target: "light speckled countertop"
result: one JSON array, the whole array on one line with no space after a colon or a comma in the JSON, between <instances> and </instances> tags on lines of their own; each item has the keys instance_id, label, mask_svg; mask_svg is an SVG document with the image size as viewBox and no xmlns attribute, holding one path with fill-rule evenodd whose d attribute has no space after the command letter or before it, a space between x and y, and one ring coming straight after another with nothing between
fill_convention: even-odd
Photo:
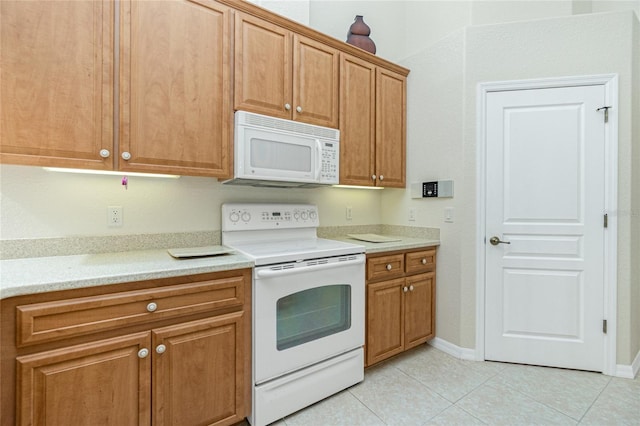
<instances>
[{"instance_id":1,"label":"light speckled countertop","mask_svg":"<svg viewBox=\"0 0 640 426\"><path fill-rule=\"evenodd\" d=\"M23 295L120 283L246 268L253 268L254 262L241 254L234 253L209 257L182 259L176 259L170 256L165 249L152 249L119 252L23 258L0 260L0 299ZM394 234L377 229L357 229L353 231L377 232L381 235L397 237L400 241L381 243L373 243L357 240L343 235L322 235L322 237L362 245L368 254L429 247L440 245L439 239L410 237Z\"/></svg>"},{"instance_id":2,"label":"light speckled countertop","mask_svg":"<svg viewBox=\"0 0 640 426\"><path fill-rule=\"evenodd\" d=\"M4 260L0 261L0 300L15 296L53 291L154 279L254 267L254 262L241 254L233 253L218 256L183 259L176 259L170 256L166 250L143 250L112 253L27 258Z\"/></svg>"},{"instance_id":3,"label":"light speckled countertop","mask_svg":"<svg viewBox=\"0 0 640 426\"><path fill-rule=\"evenodd\" d=\"M399 250L405 250L429 247L438 246L441 242L437 239L427 239L393 235L385 234L379 234L388 237L392 237L400 239L400 241L387 242L381 243L376 243L358 240L347 236L338 237L334 237L330 239L361 245L365 247L365 252L368 254L387 252Z\"/></svg>"}]
</instances>

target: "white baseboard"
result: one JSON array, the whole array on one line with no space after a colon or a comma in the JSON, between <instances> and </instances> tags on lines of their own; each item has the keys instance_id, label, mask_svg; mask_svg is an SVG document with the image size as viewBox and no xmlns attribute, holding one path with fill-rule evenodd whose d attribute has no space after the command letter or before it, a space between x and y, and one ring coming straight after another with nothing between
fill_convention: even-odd
<instances>
[{"instance_id":1,"label":"white baseboard","mask_svg":"<svg viewBox=\"0 0 640 426\"><path fill-rule=\"evenodd\" d=\"M637 375L640 368L640 351L639 351L631 365L624 365L618 364L616 367L616 371L615 376L618 377L633 379Z\"/></svg>"},{"instance_id":2,"label":"white baseboard","mask_svg":"<svg viewBox=\"0 0 640 426\"><path fill-rule=\"evenodd\" d=\"M474 349L464 348L458 346L443 339L437 337L427 342L432 346L439 350L459 359L475 361L483 361L476 358L476 352ZM640 370L640 350L631 365L618 364L616 368L615 377L634 379Z\"/></svg>"},{"instance_id":3,"label":"white baseboard","mask_svg":"<svg viewBox=\"0 0 640 426\"><path fill-rule=\"evenodd\" d=\"M475 354L475 349L463 348L437 337L427 342L432 346L456 358L473 361L477 360Z\"/></svg>"}]
</instances>

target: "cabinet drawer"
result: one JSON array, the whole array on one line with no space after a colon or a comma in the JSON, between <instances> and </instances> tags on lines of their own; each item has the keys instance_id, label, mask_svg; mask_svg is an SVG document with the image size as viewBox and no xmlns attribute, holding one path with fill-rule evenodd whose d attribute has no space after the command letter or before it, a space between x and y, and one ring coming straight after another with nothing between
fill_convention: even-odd
<instances>
[{"instance_id":1,"label":"cabinet drawer","mask_svg":"<svg viewBox=\"0 0 640 426\"><path fill-rule=\"evenodd\" d=\"M426 250L406 253L405 268L407 274L410 274L422 272L427 272L435 269L436 261L436 251L437 250L433 249Z\"/></svg>"},{"instance_id":2,"label":"cabinet drawer","mask_svg":"<svg viewBox=\"0 0 640 426\"><path fill-rule=\"evenodd\" d=\"M404 272L404 254L398 254L394 255L384 256L367 259L367 279L372 280L385 279L403 276Z\"/></svg>"},{"instance_id":3,"label":"cabinet drawer","mask_svg":"<svg viewBox=\"0 0 640 426\"><path fill-rule=\"evenodd\" d=\"M150 289L123 292L17 306L16 343L18 347L107 330L155 320L175 317L223 308L244 305L244 276L238 276Z\"/></svg>"}]
</instances>

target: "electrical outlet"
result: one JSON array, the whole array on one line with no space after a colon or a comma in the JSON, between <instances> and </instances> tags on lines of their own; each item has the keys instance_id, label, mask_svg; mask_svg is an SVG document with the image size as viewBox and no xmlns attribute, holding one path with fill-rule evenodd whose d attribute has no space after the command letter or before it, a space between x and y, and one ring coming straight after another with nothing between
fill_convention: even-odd
<instances>
[{"instance_id":1,"label":"electrical outlet","mask_svg":"<svg viewBox=\"0 0 640 426\"><path fill-rule=\"evenodd\" d=\"M352 216L352 207L347 205L345 213L346 216L346 220L351 221L353 217Z\"/></svg>"},{"instance_id":2,"label":"electrical outlet","mask_svg":"<svg viewBox=\"0 0 640 426\"><path fill-rule=\"evenodd\" d=\"M107 225L110 227L119 227L123 226L123 210L122 206L108 206L107 209Z\"/></svg>"},{"instance_id":3,"label":"electrical outlet","mask_svg":"<svg viewBox=\"0 0 640 426\"><path fill-rule=\"evenodd\" d=\"M409 209L408 220L411 221L416 221L416 210L415 208L411 208Z\"/></svg>"}]
</instances>

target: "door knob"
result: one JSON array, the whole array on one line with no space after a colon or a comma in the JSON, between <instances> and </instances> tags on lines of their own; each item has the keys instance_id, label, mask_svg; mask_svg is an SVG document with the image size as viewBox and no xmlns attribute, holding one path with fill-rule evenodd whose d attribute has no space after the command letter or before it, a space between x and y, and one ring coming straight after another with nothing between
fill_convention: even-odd
<instances>
[{"instance_id":1,"label":"door knob","mask_svg":"<svg viewBox=\"0 0 640 426\"><path fill-rule=\"evenodd\" d=\"M509 242L505 241L501 241L498 236L494 236L489 239L490 243L495 246L499 244L512 244Z\"/></svg>"}]
</instances>

